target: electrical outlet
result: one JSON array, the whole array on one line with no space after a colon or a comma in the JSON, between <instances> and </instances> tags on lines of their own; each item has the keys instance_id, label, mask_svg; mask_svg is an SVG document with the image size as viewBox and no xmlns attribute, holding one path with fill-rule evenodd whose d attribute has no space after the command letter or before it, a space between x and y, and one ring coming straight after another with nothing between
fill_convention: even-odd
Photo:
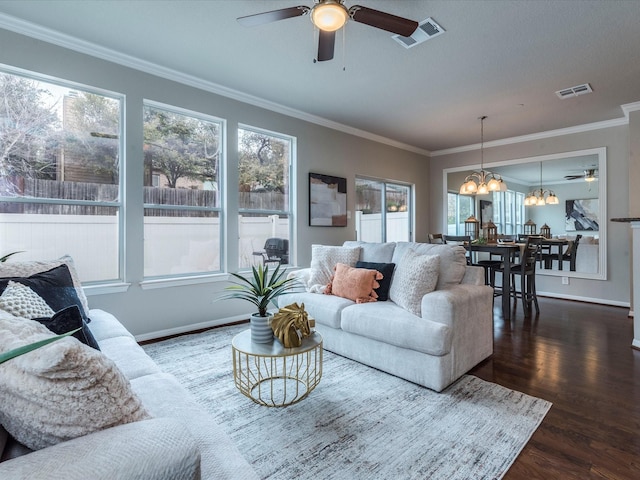
<instances>
[{"instance_id":1,"label":"electrical outlet","mask_svg":"<svg viewBox=\"0 0 640 480\"><path fill-rule=\"evenodd\" d=\"M565 285L569 285L569 277L563 276L562 279L562 284Z\"/></svg>"}]
</instances>

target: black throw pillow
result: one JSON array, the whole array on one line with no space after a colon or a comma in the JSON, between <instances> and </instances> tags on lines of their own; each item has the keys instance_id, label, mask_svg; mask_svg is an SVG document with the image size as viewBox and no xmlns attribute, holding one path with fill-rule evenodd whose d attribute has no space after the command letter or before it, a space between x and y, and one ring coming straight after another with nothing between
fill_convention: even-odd
<instances>
[{"instance_id":1,"label":"black throw pillow","mask_svg":"<svg viewBox=\"0 0 640 480\"><path fill-rule=\"evenodd\" d=\"M49 330L58 335L63 334L78 328L83 328L72 335L83 343L100 351L98 344L81 314L79 307L76 305L72 305L57 312L50 318L35 318L34 320L47 327Z\"/></svg>"},{"instance_id":2,"label":"black throw pillow","mask_svg":"<svg viewBox=\"0 0 640 480\"><path fill-rule=\"evenodd\" d=\"M378 301L387 301L392 277L395 266L395 263L382 263L357 261L356 268L362 268L376 270L383 275L383 279L379 280L380 287L375 290L378 296Z\"/></svg>"},{"instance_id":3,"label":"black throw pillow","mask_svg":"<svg viewBox=\"0 0 640 480\"><path fill-rule=\"evenodd\" d=\"M34 274L28 277L22 277L0 278L0 296L7 287L9 281L17 282L28 287L44 300L51 308L55 312L59 311L71 305L77 305L83 318L86 323L90 321L87 317L81 302L77 295L71 274L66 264L62 264L47 271Z\"/></svg>"}]
</instances>

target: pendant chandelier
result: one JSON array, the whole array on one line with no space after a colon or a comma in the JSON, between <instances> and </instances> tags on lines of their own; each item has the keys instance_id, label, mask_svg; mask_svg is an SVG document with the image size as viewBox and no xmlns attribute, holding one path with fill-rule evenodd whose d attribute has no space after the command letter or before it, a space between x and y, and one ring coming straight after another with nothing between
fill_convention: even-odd
<instances>
[{"instance_id":1,"label":"pendant chandelier","mask_svg":"<svg viewBox=\"0 0 640 480\"><path fill-rule=\"evenodd\" d=\"M524 201L524 206L543 206L547 204L551 205L555 205L559 204L559 200L555 193L551 190L543 189L542 184L542 162L540 162L540 188L532 191L528 194Z\"/></svg>"},{"instance_id":2,"label":"pendant chandelier","mask_svg":"<svg viewBox=\"0 0 640 480\"><path fill-rule=\"evenodd\" d=\"M480 171L476 172L475 171L466 177L458 193L466 195L482 195L497 191L507 191L507 186L500 176L484 169L483 167L484 159L484 153L483 149L484 145L483 124L487 116L478 117L481 121L481 167Z\"/></svg>"}]
</instances>

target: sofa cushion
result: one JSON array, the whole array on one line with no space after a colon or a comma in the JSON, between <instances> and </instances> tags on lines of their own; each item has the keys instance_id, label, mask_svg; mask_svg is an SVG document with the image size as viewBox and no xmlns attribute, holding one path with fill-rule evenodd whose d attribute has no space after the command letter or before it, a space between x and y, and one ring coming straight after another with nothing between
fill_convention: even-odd
<instances>
[{"instance_id":1,"label":"sofa cushion","mask_svg":"<svg viewBox=\"0 0 640 480\"><path fill-rule=\"evenodd\" d=\"M61 265L66 265L70 275L74 289L81 306L81 313L86 317L89 310L87 298L84 292L72 258L66 255L56 260L44 261L29 261L19 262L9 261L0 263L0 278L21 277L28 277L37 273L46 272ZM59 309L54 307L54 311Z\"/></svg>"},{"instance_id":2,"label":"sofa cushion","mask_svg":"<svg viewBox=\"0 0 640 480\"><path fill-rule=\"evenodd\" d=\"M422 297L435 289L438 278L440 262L440 257L436 255L420 255L410 249L405 252L397 267L392 280L389 294L389 298L398 305L417 316L421 316L421 311Z\"/></svg>"},{"instance_id":3,"label":"sofa cushion","mask_svg":"<svg viewBox=\"0 0 640 480\"><path fill-rule=\"evenodd\" d=\"M382 274L383 278L378 281L379 287L375 289L378 296L378 301L387 301L392 278L395 267L395 263L383 263L359 261L356 264L356 268L363 268L376 270Z\"/></svg>"},{"instance_id":4,"label":"sofa cushion","mask_svg":"<svg viewBox=\"0 0 640 480\"><path fill-rule=\"evenodd\" d=\"M60 335L79 328L81 329L73 334L74 337L84 344L100 351L100 348L83 318L77 305L72 305L57 312L50 317L34 318L34 320L45 326L54 333Z\"/></svg>"},{"instance_id":5,"label":"sofa cushion","mask_svg":"<svg viewBox=\"0 0 640 480\"><path fill-rule=\"evenodd\" d=\"M312 245L311 275L307 287L308 291L318 293L323 293L333 274L335 266L340 262L353 267L359 259L360 251L360 247L348 247L317 245Z\"/></svg>"},{"instance_id":6,"label":"sofa cushion","mask_svg":"<svg viewBox=\"0 0 640 480\"><path fill-rule=\"evenodd\" d=\"M0 302L3 309L17 316L28 318L51 316L55 312L72 305L77 305L86 319L86 312L77 294L69 268L66 264L62 264L48 270L35 273L29 276L0 278L0 290L2 294ZM48 311L36 307L43 302L52 309ZM23 286L28 289L19 288Z\"/></svg>"},{"instance_id":7,"label":"sofa cushion","mask_svg":"<svg viewBox=\"0 0 640 480\"><path fill-rule=\"evenodd\" d=\"M341 315L343 309L354 304L351 300L337 296L303 292L286 293L278 298L278 305L282 307L295 302L299 305L303 305L308 314L316 320L316 324L326 325L333 328L340 329Z\"/></svg>"},{"instance_id":8,"label":"sofa cushion","mask_svg":"<svg viewBox=\"0 0 640 480\"><path fill-rule=\"evenodd\" d=\"M436 255L440 256L440 264L437 287L435 288L439 290L449 285L459 284L464 276L466 269L466 251L464 247L444 244L431 244L411 242L398 242L393 257L393 262L397 264L404 254L407 249L413 249L416 253L426 255Z\"/></svg>"},{"instance_id":9,"label":"sofa cushion","mask_svg":"<svg viewBox=\"0 0 640 480\"><path fill-rule=\"evenodd\" d=\"M111 360L115 363L118 368L125 376L129 380L137 378L141 376L157 373L161 371L160 367L151 359L137 343L134 339L129 336L119 336L105 339L100 342L101 351Z\"/></svg>"},{"instance_id":10,"label":"sofa cushion","mask_svg":"<svg viewBox=\"0 0 640 480\"><path fill-rule=\"evenodd\" d=\"M133 335L110 313L99 309L92 309L89 313L92 320L90 325L91 331L94 337L100 344L105 339L114 337L127 336L133 339Z\"/></svg>"},{"instance_id":11,"label":"sofa cushion","mask_svg":"<svg viewBox=\"0 0 640 480\"><path fill-rule=\"evenodd\" d=\"M98 351L83 344L73 338L65 338L6 362L0 368L0 422L16 440L34 450L43 448L102 429L147 418L148 414L139 399L133 392L128 381L111 360ZM6 351L51 337L52 333L44 326L34 321L15 317L0 311L0 351Z\"/></svg>"},{"instance_id":12,"label":"sofa cushion","mask_svg":"<svg viewBox=\"0 0 640 480\"><path fill-rule=\"evenodd\" d=\"M338 263L335 268L335 272L324 293L331 295L335 295L355 301L357 303L376 302L378 296L375 291L380 285L377 281L382 279L382 274L376 270L351 267L342 263Z\"/></svg>"},{"instance_id":13,"label":"sofa cushion","mask_svg":"<svg viewBox=\"0 0 640 480\"><path fill-rule=\"evenodd\" d=\"M417 317L391 302L378 302L367 304L355 305L345 308L342 313L341 327L344 331L403 348L439 356L449 353L452 342L452 331L448 326L437 322Z\"/></svg>"},{"instance_id":14,"label":"sofa cushion","mask_svg":"<svg viewBox=\"0 0 640 480\"><path fill-rule=\"evenodd\" d=\"M345 241L343 246L348 247L360 247L361 249L359 260L367 262L374 262L391 263L396 244L395 242L382 243L358 241Z\"/></svg>"}]
</instances>

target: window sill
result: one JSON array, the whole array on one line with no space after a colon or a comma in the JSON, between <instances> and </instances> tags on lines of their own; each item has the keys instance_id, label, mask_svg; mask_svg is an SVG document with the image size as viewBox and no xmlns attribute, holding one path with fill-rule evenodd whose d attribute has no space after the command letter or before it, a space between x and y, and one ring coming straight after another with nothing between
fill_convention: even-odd
<instances>
[{"instance_id":1,"label":"window sill","mask_svg":"<svg viewBox=\"0 0 640 480\"><path fill-rule=\"evenodd\" d=\"M213 283L227 281L230 276L224 272L219 274L205 275L198 276L165 278L161 279L147 280L140 282L140 285L143 290L149 290L153 289L166 288L207 283Z\"/></svg>"},{"instance_id":2,"label":"window sill","mask_svg":"<svg viewBox=\"0 0 640 480\"><path fill-rule=\"evenodd\" d=\"M91 285L82 287L86 295L89 296L118 293L123 293L127 291L131 284L129 283L108 283L110 284Z\"/></svg>"}]
</instances>

